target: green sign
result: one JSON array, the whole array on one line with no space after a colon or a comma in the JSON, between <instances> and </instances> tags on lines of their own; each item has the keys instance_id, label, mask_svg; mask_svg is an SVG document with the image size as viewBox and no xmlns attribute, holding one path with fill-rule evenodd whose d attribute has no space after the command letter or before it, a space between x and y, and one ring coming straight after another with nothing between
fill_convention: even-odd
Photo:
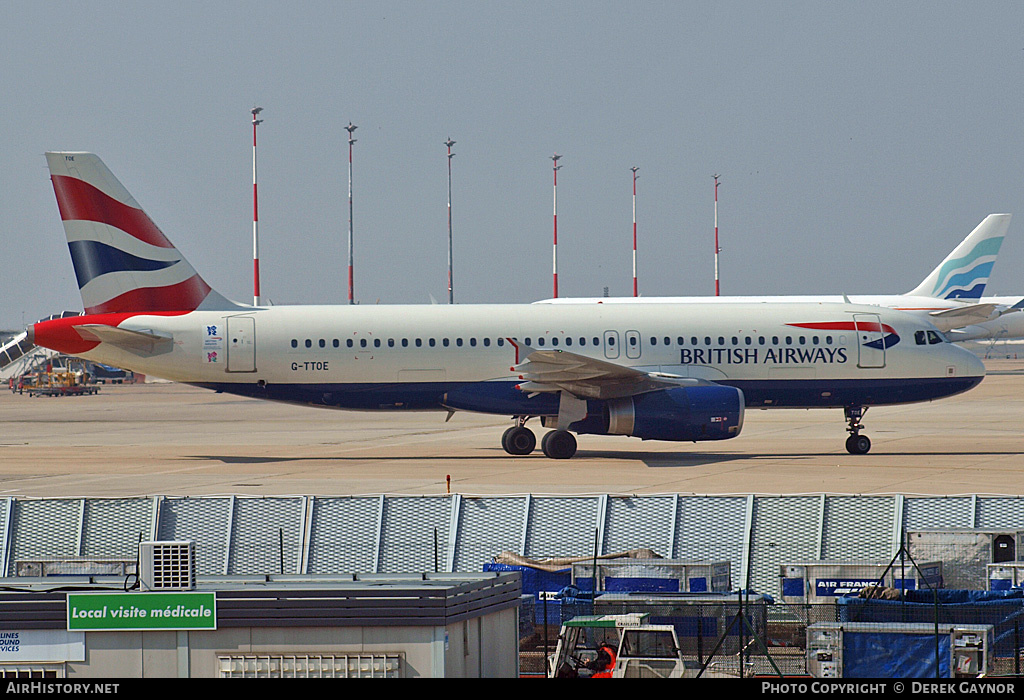
<instances>
[{"instance_id":1,"label":"green sign","mask_svg":"<svg viewBox=\"0 0 1024 700\"><path fill-rule=\"evenodd\" d=\"M216 598L214 592L138 592L134 593L68 593L67 598L67 629L71 631L164 630L213 630L217 629Z\"/></svg>"}]
</instances>

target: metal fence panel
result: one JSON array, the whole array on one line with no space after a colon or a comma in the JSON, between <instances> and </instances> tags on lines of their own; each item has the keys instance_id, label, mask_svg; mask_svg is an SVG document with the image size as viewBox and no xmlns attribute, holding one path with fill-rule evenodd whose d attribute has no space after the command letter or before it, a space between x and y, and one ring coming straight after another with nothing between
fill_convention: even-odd
<instances>
[{"instance_id":1,"label":"metal fence panel","mask_svg":"<svg viewBox=\"0 0 1024 700\"><path fill-rule=\"evenodd\" d=\"M608 554L637 549L650 549L662 557L669 558L672 554L673 533L675 514L674 510L675 498L668 496L641 496L608 498L607 525L603 547Z\"/></svg>"},{"instance_id":2,"label":"metal fence panel","mask_svg":"<svg viewBox=\"0 0 1024 700\"><path fill-rule=\"evenodd\" d=\"M893 553L893 534L895 519L896 499L891 496L830 496L826 498L822 548L822 560L845 561L867 559L889 559Z\"/></svg>"},{"instance_id":3,"label":"metal fence panel","mask_svg":"<svg viewBox=\"0 0 1024 700\"><path fill-rule=\"evenodd\" d=\"M735 587L742 582L747 497L739 496L684 496L679 498L678 509L675 518L676 540L672 558L694 561L716 561L727 560L731 562L731 579Z\"/></svg>"},{"instance_id":4,"label":"metal fence panel","mask_svg":"<svg viewBox=\"0 0 1024 700\"><path fill-rule=\"evenodd\" d=\"M77 557L81 522L82 499L41 499L37 500L16 500L13 505L12 520L11 555L7 575L14 576L16 561L37 558Z\"/></svg>"},{"instance_id":5,"label":"metal fence panel","mask_svg":"<svg viewBox=\"0 0 1024 700\"><path fill-rule=\"evenodd\" d=\"M956 497L909 497L905 498L904 515L904 530L933 529L972 528L975 524L972 510L973 499L968 496Z\"/></svg>"},{"instance_id":6,"label":"metal fence panel","mask_svg":"<svg viewBox=\"0 0 1024 700\"><path fill-rule=\"evenodd\" d=\"M519 553L526 514L526 497L488 497L484 498L462 498L458 524L458 535L455 548L454 571L465 572L482 571L484 564L503 551Z\"/></svg>"},{"instance_id":7,"label":"metal fence panel","mask_svg":"<svg viewBox=\"0 0 1024 700\"><path fill-rule=\"evenodd\" d=\"M821 509L821 498L813 496L781 497L763 496L755 499L751 551L757 554L751 557L750 586L754 591L781 596L780 565L787 563L813 560L817 558L819 543L819 525Z\"/></svg>"},{"instance_id":8,"label":"metal fence panel","mask_svg":"<svg viewBox=\"0 0 1024 700\"><path fill-rule=\"evenodd\" d=\"M152 523L153 500L146 498L132 499L87 499L85 503L84 524L81 555L85 557L135 559L138 552L138 544L140 540L148 541L153 538Z\"/></svg>"},{"instance_id":9,"label":"metal fence panel","mask_svg":"<svg viewBox=\"0 0 1024 700\"><path fill-rule=\"evenodd\" d=\"M203 497L193 498L164 498L161 503L158 530L158 540L193 540L196 545L196 575L223 575L226 567L228 542L232 499L228 497Z\"/></svg>"},{"instance_id":10,"label":"metal fence panel","mask_svg":"<svg viewBox=\"0 0 1024 700\"><path fill-rule=\"evenodd\" d=\"M592 555L594 550L595 529L599 527L597 522L599 497L571 497L544 496L532 498L527 531L525 555L533 557L574 557Z\"/></svg>"},{"instance_id":11,"label":"metal fence panel","mask_svg":"<svg viewBox=\"0 0 1024 700\"><path fill-rule=\"evenodd\" d=\"M277 573L298 573L299 550L301 542L304 499L300 498L253 498L236 498L232 526L231 551L229 555L228 573L234 575Z\"/></svg>"},{"instance_id":12,"label":"metal fence panel","mask_svg":"<svg viewBox=\"0 0 1024 700\"><path fill-rule=\"evenodd\" d=\"M381 500L377 497L353 497L349 498L315 498L313 507L307 573L314 574L368 572L373 572L378 544L378 522Z\"/></svg>"}]
</instances>

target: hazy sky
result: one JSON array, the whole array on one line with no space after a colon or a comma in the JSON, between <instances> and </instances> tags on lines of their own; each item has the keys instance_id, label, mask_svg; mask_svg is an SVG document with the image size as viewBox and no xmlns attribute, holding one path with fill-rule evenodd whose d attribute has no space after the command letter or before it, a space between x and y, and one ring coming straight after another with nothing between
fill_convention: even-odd
<instances>
[{"instance_id":1,"label":"hazy sky","mask_svg":"<svg viewBox=\"0 0 1024 700\"><path fill-rule=\"evenodd\" d=\"M718 172L722 294L895 293L912 289L987 213L1015 213L988 293L1024 293L1024 2L1001 2L379 2L14 2L0 9L0 240L0 327L16 327L62 309L82 309L43 153L47 150L93 150L103 160L210 284L227 296L247 303L252 297L251 114L256 103L264 108L258 134L262 293L275 303L343 303L346 299L347 123L357 124L354 173L355 297L362 303L426 303L447 300L447 137L456 141L452 172L456 302L526 302L551 296L552 153L563 154L558 182L560 295L632 294L631 166L638 166L639 287L642 295L713 294L713 178Z\"/></svg>"}]
</instances>

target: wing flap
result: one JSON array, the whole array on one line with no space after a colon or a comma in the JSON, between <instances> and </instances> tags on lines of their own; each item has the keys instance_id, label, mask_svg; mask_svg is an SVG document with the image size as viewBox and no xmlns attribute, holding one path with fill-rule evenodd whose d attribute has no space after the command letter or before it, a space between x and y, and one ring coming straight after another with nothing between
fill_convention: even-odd
<instances>
[{"instance_id":1,"label":"wing flap","mask_svg":"<svg viewBox=\"0 0 1024 700\"><path fill-rule=\"evenodd\" d=\"M518 386L527 393L539 393L566 392L580 399L609 399L631 396L676 386L692 386L709 383L705 380L654 372L648 372L562 350L536 350L520 344L515 344L524 360L511 368L526 381Z\"/></svg>"}]
</instances>

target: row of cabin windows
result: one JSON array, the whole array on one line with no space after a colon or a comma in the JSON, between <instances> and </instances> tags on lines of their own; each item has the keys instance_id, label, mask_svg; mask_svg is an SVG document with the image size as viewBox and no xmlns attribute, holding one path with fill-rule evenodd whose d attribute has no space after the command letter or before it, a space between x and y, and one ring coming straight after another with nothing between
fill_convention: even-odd
<instances>
[{"instance_id":1,"label":"row of cabin windows","mask_svg":"<svg viewBox=\"0 0 1024 700\"><path fill-rule=\"evenodd\" d=\"M351 338L344 341L344 347L349 348L366 348L370 347L379 348L386 342L379 338L372 339L362 338L357 341ZM387 347L395 347L397 343L402 347L409 347L410 343L415 347L423 347L425 341L420 338L411 339L403 338L399 340L389 337L386 341ZM332 348L342 348L342 341L335 339L329 341L322 339L315 341L306 338L303 343L306 348L311 348L315 345L320 348L327 348L329 343ZM429 337L426 341L427 346L434 348L437 344L437 340ZM490 347L492 343L491 338L483 338L481 342L483 347ZM467 345L475 348L478 344L477 338L470 338ZM502 347L505 343L505 338L499 338L494 341L495 346ZM450 339L444 337L441 341L442 347L449 347L451 343ZM464 343L463 338L455 338L456 347L462 347ZM291 348L298 348L300 341L296 339L291 339Z\"/></svg>"},{"instance_id":2,"label":"row of cabin windows","mask_svg":"<svg viewBox=\"0 0 1024 700\"><path fill-rule=\"evenodd\" d=\"M344 341L345 348L355 348L382 347L385 341L379 338L372 339L362 338L357 341L350 338ZM575 341L573 337L566 337L562 339L540 337L536 339L537 347L545 347L550 339L551 347L559 347L560 343L567 347L572 347ZM403 338L399 340L389 337L386 341L387 347L395 347L397 343L402 347L422 347L425 341L420 338L411 339ZM329 341L332 348L340 348L343 342L338 339L328 341L324 339L317 340L306 339L302 342L306 348L327 348ZM771 336L770 345L794 345L794 336ZM816 335L809 338L801 335L795 338L796 344L805 345L809 342L813 345L822 344L822 339ZM465 343L470 347L478 347L478 340L474 337L465 342L462 338L456 338L454 342L456 347L463 347ZM635 347L639 342L639 337L630 334L626 339L630 346ZM755 344L754 336L742 336L742 344L750 346ZM768 345L770 340L765 336L757 336L756 345ZM605 340L610 347L616 345L616 335L608 335ZM741 345L740 337L732 336L729 340L730 345ZM492 343L491 338L485 337L480 341L483 347L490 347ZM677 346L687 345L685 337L679 336L675 339ZM578 346L587 346L589 340L585 337L578 337ZM691 335L689 345L700 345L700 338ZM436 347L437 340L429 337L426 341L427 347ZM718 336L716 345L723 346L727 343L725 336ZM826 335L823 340L825 345L833 345L833 336ZM660 344L667 346L672 345L672 338L665 336ZM706 335L703 339L703 345L712 346L712 337ZM593 346L600 346L602 338L594 336L591 340ZM651 336L650 343L653 348L659 345L659 338ZM441 338L442 347L450 347L451 341L447 338ZM498 338L493 342L498 348L504 345L504 338ZM300 343L299 339L291 339L291 348L298 348ZM533 347L532 337L525 337L524 344Z\"/></svg>"}]
</instances>

